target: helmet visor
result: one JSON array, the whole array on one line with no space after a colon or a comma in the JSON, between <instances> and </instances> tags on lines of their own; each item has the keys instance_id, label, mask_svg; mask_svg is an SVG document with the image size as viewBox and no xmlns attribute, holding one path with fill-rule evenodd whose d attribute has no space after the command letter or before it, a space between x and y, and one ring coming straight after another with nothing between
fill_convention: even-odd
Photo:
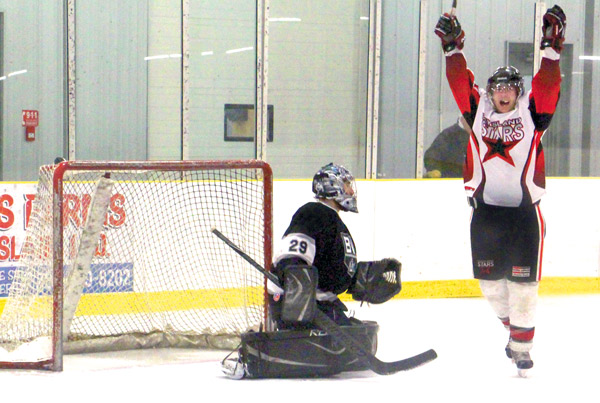
<instances>
[{"instance_id":1,"label":"helmet visor","mask_svg":"<svg viewBox=\"0 0 600 403\"><path fill-rule=\"evenodd\" d=\"M358 212L357 205L357 192L356 183L352 175L350 174L342 178L343 192L334 199L341 205L344 210L354 212Z\"/></svg>"},{"instance_id":2,"label":"helmet visor","mask_svg":"<svg viewBox=\"0 0 600 403\"><path fill-rule=\"evenodd\" d=\"M502 82L498 83L494 83L489 85L488 88L488 92L490 93L501 92L510 92L514 90L517 94L518 95L519 95L520 89L519 85L517 83L511 82Z\"/></svg>"}]
</instances>

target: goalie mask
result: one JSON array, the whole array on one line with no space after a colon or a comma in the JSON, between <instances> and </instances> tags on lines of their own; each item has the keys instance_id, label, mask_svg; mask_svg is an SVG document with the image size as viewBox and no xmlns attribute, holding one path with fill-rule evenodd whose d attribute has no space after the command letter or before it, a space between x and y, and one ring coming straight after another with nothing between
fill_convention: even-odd
<instances>
[{"instance_id":1,"label":"goalie mask","mask_svg":"<svg viewBox=\"0 0 600 403\"><path fill-rule=\"evenodd\" d=\"M515 88L517 91L517 98L524 94L524 80L518 69L512 66L504 66L497 69L488 80L486 90L487 94L490 99L495 91L510 88Z\"/></svg>"},{"instance_id":2,"label":"goalie mask","mask_svg":"<svg viewBox=\"0 0 600 403\"><path fill-rule=\"evenodd\" d=\"M352 174L343 166L330 163L319 170L313 178L312 189L317 198L321 198L334 200L340 205L343 210L357 213L357 193L355 180Z\"/></svg>"}]
</instances>

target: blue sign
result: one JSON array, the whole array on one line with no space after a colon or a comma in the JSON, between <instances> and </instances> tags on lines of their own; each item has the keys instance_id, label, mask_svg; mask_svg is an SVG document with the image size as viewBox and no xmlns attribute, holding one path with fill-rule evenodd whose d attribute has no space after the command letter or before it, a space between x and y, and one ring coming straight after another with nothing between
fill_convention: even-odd
<instances>
[{"instance_id":1,"label":"blue sign","mask_svg":"<svg viewBox=\"0 0 600 403\"><path fill-rule=\"evenodd\" d=\"M101 264L92 264L91 269L88 273L85 283L84 293L102 293L129 292L133 291L133 263L103 263Z\"/></svg>"},{"instance_id":2,"label":"blue sign","mask_svg":"<svg viewBox=\"0 0 600 403\"><path fill-rule=\"evenodd\" d=\"M88 294L103 293L133 292L133 263L102 263L100 264L92 264L87 276L83 292ZM17 267L11 266L0 267L0 298L8 296L11 284L12 284Z\"/></svg>"},{"instance_id":3,"label":"blue sign","mask_svg":"<svg viewBox=\"0 0 600 403\"><path fill-rule=\"evenodd\" d=\"M4 297L8 296L8 293L13 280L16 267L0 267L0 297Z\"/></svg>"}]
</instances>

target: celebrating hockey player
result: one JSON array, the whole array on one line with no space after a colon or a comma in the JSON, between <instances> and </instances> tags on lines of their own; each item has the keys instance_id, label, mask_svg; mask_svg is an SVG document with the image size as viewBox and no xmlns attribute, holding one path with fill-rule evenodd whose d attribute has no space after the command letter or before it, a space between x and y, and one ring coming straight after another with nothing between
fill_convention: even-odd
<instances>
[{"instance_id":1,"label":"celebrating hockey player","mask_svg":"<svg viewBox=\"0 0 600 403\"><path fill-rule=\"evenodd\" d=\"M356 248L350 232L339 216L339 211L358 212L355 180L351 173L342 166L331 163L323 167L314 175L312 186L316 201L305 204L296 211L280 243L279 251L274 258L273 272L279 280L276 284L269 280L270 315L274 323L275 332L250 332L242 335L242 343L238 360L223 360L223 372L234 378L243 378L327 376L345 371L364 370L368 367L361 359L316 326L313 322L316 310L320 310L362 345L364 349L374 355L376 351L378 324L372 321L361 321L347 315L347 308L337 295L347 291L355 300L372 303L383 303L401 291L400 262L394 259L385 259L373 262L357 262Z\"/></svg>"},{"instance_id":2,"label":"celebrating hockey player","mask_svg":"<svg viewBox=\"0 0 600 403\"><path fill-rule=\"evenodd\" d=\"M556 5L546 11L543 20L543 37L540 45L542 57L540 69L533 79L531 92L524 93L523 79L517 68L510 66L499 67L488 80L486 88L481 90L474 82L473 73L468 69L463 52L465 34L455 15L445 14L441 16L434 31L441 39L446 62L446 75L457 105L472 130L468 146L464 172L464 185L473 212L471 222L471 242L474 277L479 280L482 292L499 318L510 333L509 342L505 349L507 356L515 362L520 375L524 377L533 364L530 353L533 344L538 287L540 281L545 224L540 209L540 200L545 192L545 171L543 150L541 140L552 119L559 97L561 78L559 60L565 36L566 16L561 8Z\"/></svg>"}]
</instances>

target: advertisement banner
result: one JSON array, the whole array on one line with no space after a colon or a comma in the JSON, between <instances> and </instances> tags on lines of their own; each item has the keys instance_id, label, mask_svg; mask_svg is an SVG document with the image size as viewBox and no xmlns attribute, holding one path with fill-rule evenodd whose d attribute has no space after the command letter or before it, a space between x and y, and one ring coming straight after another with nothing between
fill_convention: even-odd
<instances>
[{"instance_id":1,"label":"advertisement banner","mask_svg":"<svg viewBox=\"0 0 600 403\"><path fill-rule=\"evenodd\" d=\"M36 183L20 183L16 184L0 184L0 298L7 297L15 275L15 271L19 265L22 250L36 192ZM113 262L92 264L85 283L84 293L98 293L129 292L133 291L133 263ZM125 215L122 205L124 195L116 194L112 196L111 205L104 231L100 235L95 255L101 257L107 257L107 240L106 231L118 231L125 221ZM65 194L65 225L80 228L84 225L91 196L86 194L81 201L77 195ZM70 257L74 257L76 250L71 244L75 239L69 239L65 245L65 251ZM65 266L65 272L68 273L69 268Z\"/></svg>"},{"instance_id":2,"label":"advertisement banner","mask_svg":"<svg viewBox=\"0 0 600 403\"><path fill-rule=\"evenodd\" d=\"M15 262L19 262L20 254L25 236L25 232L31 212L33 200L35 199L36 186L35 182L30 184L0 184L0 268L15 267Z\"/></svg>"}]
</instances>

